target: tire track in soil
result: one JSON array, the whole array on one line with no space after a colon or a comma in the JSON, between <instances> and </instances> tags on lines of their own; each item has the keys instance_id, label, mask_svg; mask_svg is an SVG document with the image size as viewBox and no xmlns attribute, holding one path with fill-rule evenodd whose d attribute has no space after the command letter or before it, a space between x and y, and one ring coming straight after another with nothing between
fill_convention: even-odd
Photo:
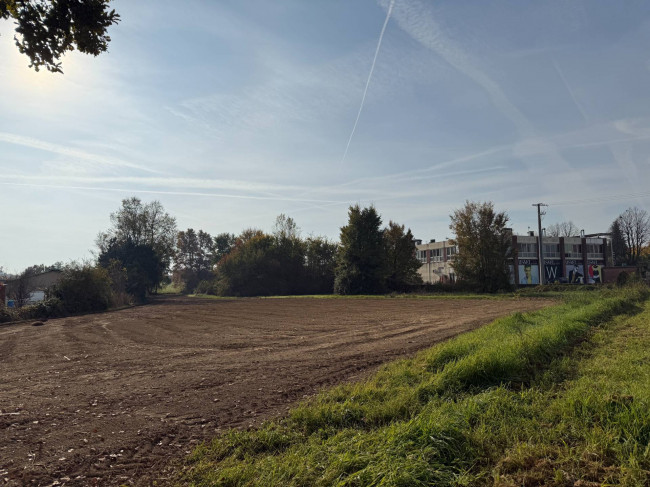
<instances>
[{"instance_id":1,"label":"tire track in soil","mask_svg":"<svg viewBox=\"0 0 650 487\"><path fill-rule=\"evenodd\" d=\"M230 427L251 427L263 420L284 413L292 403L327 386L365 376L380 363L413 353L436 342L478 326L510 312L542 308L551 302L526 299L509 300L337 299L286 298L273 299L203 300L176 297L156 300L154 304L101 314L48 321L42 328L19 324L0 331L0 411L13 413L0 417L0 485L51 485L55 480L65 485L148 485L154 481L165 484L168 462L184 457L195 445Z\"/></svg>"}]
</instances>

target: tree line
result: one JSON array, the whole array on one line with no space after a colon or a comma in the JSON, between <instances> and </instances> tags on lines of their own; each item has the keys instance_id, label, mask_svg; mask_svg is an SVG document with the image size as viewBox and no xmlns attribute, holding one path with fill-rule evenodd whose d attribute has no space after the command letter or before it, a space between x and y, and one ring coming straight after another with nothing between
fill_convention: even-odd
<instances>
[{"instance_id":1,"label":"tree line","mask_svg":"<svg viewBox=\"0 0 650 487\"><path fill-rule=\"evenodd\" d=\"M21 274L11 296L19 307L26 304L30 294L29 279L36 274L54 268L63 269L63 278L50 292L50 308L67 313L97 311L144 299L170 282L181 292L234 296L294 295L301 294L376 294L395 291L403 292L415 289L423 283L418 272L421 265L415 254L414 239L410 229L391 221L384 227L380 215L374 207L351 206L348 210L348 221L340 230L340 243L320 236L302 237L299 227L291 217L279 214L270 233L254 228L246 229L239 234L223 233L213 236L202 230L178 230L175 218L169 215L158 201L143 203L138 197L123 200L120 208L110 215L111 227L97 236L96 261L52 266L32 266ZM453 264L454 272L464 288L482 292L493 292L511 287L509 264L512 253L507 213L496 211L492 202L478 203L469 201L451 215L450 225L458 251ZM614 265L636 265L649 260L650 217L645 210L633 207L620 214L609 227ZM570 221L549 225L546 236L578 236L578 227Z\"/></svg>"},{"instance_id":2,"label":"tree line","mask_svg":"<svg viewBox=\"0 0 650 487\"><path fill-rule=\"evenodd\" d=\"M270 234L255 228L244 229L240 234L223 233L213 236L200 229L178 230L175 218L168 214L158 200L147 204L134 197L123 200L120 208L110 215L110 227L97 235L96 261L55 266L63 271L62 279L49 291L49 299L39 305L35 315L58 315L102 310L134 302L141 302L164 286L172 284L182 292L235 296L293 295L304 294L375 294L393 291L405 291L422 282L418 272L420 264L416 257L411 230L391 221L385 228L375 207L362 208L358 205L349 208L347 224L341 228L341 242L337 243L319 235L303 237L295 220L283 214L278 216ZM47 269L43 266L34 266L21 273L21 299L15 302L19 307L25 304L31 290L27 288L31 276Z\"/></svg>"},{"instance_id":3,"label":"tree line","mask_svg":"<svg viewBox=\"0 0 650 487\"><path fill-rule=\"evenodd\" d=\"M246 229L239 235L223 233L213 238L205 232L191 229L178 232L172 279L186 291L229 296L291 295L302 294L372 294L402 290L422 282L417 271L420 265L415 257L412 232L393 222L383 229L381 218L374 207L362 208L358 205L350 207L348 224L341 228L341 243L335 243L320 235L303 238L294 219L283 214L277 217L272 232L268 234L258 229Z\"/></svg>"}]
</instances>

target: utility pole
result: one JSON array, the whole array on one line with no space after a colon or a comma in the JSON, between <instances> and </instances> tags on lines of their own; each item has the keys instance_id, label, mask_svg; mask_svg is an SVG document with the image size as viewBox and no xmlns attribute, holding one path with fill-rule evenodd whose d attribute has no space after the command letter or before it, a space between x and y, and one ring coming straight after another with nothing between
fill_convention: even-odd
<instances>
[{"instance_id":1,"label":"utility pole","mask_svg":"<svg viewBox=\"0 0 650 487\"><path fill-rule=\"evenodd\" d=\"M545 284L544 264L543 247L542 230L541 221L541 217L546 213L541 211L541 207L543 206L547 207L549 205L542 203L536 203L531 206L537 206L538 220L538 251L539 273L539 280L540 284Z\"/></svg>"}]
</instances>

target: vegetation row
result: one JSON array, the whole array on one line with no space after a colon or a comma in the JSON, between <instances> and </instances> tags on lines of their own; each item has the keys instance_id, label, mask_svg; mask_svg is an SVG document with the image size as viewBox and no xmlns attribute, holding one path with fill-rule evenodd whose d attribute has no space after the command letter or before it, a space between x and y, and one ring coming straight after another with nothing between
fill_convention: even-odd
<instances>
[{"instance_id":1,"label":"vegetation row","mask_svg":"<svg viewBox=\"0 0 650 487\"><path fill-rule=\"evenodd\" d=\"M361 208L358 204L349 208L347 225L341 227L339 243L317 236L301 237L298 226L292 218L280 214L271 233L249 228L238 234L222 233L214 237L201 230L177 230L175 219L167 213L159 202L144 203L137 198L123 199L121 209L110 215L111 227L97 237L97 257L95 262L64 266L64 279L49 294L49 301L28 309L2 311L0 321L96 311L133 302L142 302L151 293L165 289L179 292L228 296L308 295L321 294L364 295L391 292L433 292L437 291L496 292L511 288L508 264L513 251L507 213L496 212L492 203L468 202L450 216L450 225L458 250L452 263L458 282L452 286L447 283L423 285L419 272L421 264L415 255L414 240L410 229L391 221L383 228L381 216L374 207ZM612 248L618 263L637 264L645 258L643 252L650 233L650 219L644 210L633 208L620 215L611 226ZM27 268L12 287L11 297L20 309L30 297L30 277L46 269L43 265ZM551 234L575 233L576 227L570 222L549 227Z\"/></svg>"}]
</instances>

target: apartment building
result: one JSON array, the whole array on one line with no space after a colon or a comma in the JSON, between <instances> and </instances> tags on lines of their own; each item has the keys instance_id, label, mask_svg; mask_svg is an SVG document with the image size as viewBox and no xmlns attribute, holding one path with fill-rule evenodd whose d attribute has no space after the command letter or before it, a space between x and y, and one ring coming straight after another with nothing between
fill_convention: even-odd
<instances>
[{"instance_id":1,"label":"apartment building","mask_svg":"<svg viewBox=\"0 0 650 487\"><path fill-rule=\"evenodd\" d=\"M579 283L592 283L603 282L603 269L610 262L611 248L606 237L543 237L543 255L544 263L543 270L546 282ZM438 242L434 240L423 244L421 240L415 240L416 255L421 264L419 272L424 283L453 282L457 279L452 265L458 250L449 239ZM540 283L540 266L538 252L538 237L531 233L527 235L512 235L512 256L509 262L511 282L517 285L536 285Z\"/></svg>"},{"instance_id":2,"label":"apartment building","mask_svg":"<svg viewBox=\"0 0 650 487\"><path fill-rule=\"evenodd\" d=\"M432 239L429 243L423 244L421 240L416 240L416 256L421 264L419 273L424 283L436 283L440 282L447 283L455 283L456 277L452 264L457 253L457 246L453 245L449 240L445 240L438 242Z\"/></svg>"},{"instance_id":3,"label":"apartment building","mask_svg":"<svg viewBox=\"0 0 650 487\"><path fill-rule=\"evenodd\" d=\"M603 237L543 237L543 270L545 282L584 283L593 283L604 282L603 269L610 262L611 248L607 238ZM538 252L538 237L530 234L525 236L513 235L512 240L512 248L517 250L513 253L512 263L510 264L513 283L520 285L535 285L540 283L540 266Z\"/></svg>"}]
</instances>

